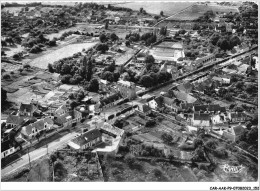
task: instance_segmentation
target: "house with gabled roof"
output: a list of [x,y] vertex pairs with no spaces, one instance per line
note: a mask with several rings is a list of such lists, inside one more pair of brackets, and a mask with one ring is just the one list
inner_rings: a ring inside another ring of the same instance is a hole
[[233,142],[234,142],[240,139],[243,134],[244,134],[245,130],[242,125],[237,125],[239,126],[234,126],[228,129],[223,131],[223,137]]
[[211,113],[224,113],[226,112],[226,108],[224,107],[219,106],[221,105],[215,104],[209,104],[205,105],[194,105],[193,107],[193,111],[195,112],[199,112],[206,113],[204,112]]
[[212,79],[213,80],[219,82],[223,84],[230,84],[230,79],[228,78],[223,78],[214,76]]
[[32,103],[28,104],[21,103],[19,110],[19,116],[29,117],[33,117],[33,113],[37,111],[38,110],[37,106],[36,106],[33,104]]
[[164,97],[160,96],[158,97],[157,97],[149,101],[148,104],[149,107],[156,110],[157,109],[159,109],[163,107],[163,98]]
[[107,134],[115,138],[118,137],[122,137],[124,133],[124,130],[121,129],[114,126],[110,124],[105,122],[103,125],[103,126],[100,127],[100,132],[106,134]]
[[95,129],[88,131],[69,141],[68,145],[73,149],[77,150],[81,150],[90,148],[94,146],[96,146],[101,143],[102,143],[102,134],[99,129]]
[[105,98],[99,101],[95,106],[95,110],[100,112],[101,111],[106,108],[108,108],[114,105],[115,105],[121,100],[122,96],[120,93],[114,93],[116,94],[112,94],[112,95]]
[[243,122],[251,118],[249,117],[243,112],[229,112],[228,114],[228,118],[229,118],[231,122]]
[[1,142],[1,157],[2,159],[12,154],[17,151],[17,149],[14,145],[11,140],[9,140]]
[[204,127],[209,127],[210,125],[210,114],[206,113],[194,113],[193,115],[192,124],[193,126]]
[[21,125],[25,122],[24,117],[19,116],[15,115],[9,115],[6,120],[6,125],[11,127],[12,128],[16,127]]
[[177,89],[181,92],[190,93],[192,91],[193,87],[193,85],[189,82],[181,84],[178,86],[177,85]]
[[184,103],[192,103],[194,104],[198,102],[196,98],[192,96],[191,95],[184,92],[177,91],[173,90],[172,93],[173,91],[173,96]]
[[139,106],[138,104],[138,110],[146,114],[147,114],[151,113],[151,109],[148,105],[144,104],[140,104]]
[[54,123],[52,119],[49,117],[47,118],[41,119],[37,121],[26,126],[22,127],[21,133],[25,138],[30,139],[36,136],[36,134],[37,134],[44,130],[48,131],[48,130],[52,129]]
[[180,103],[181,110],[184,111],[184,112],[189,110],[192,111],[194,104],[192,103],[182,103],[181,105]]
[[28,125],[29,126],[24,126],[21,131],[21,133],[25,138],[30,139],[35,137],[36,135],[37,134],[41,132],[43,129],[44,131],[44,124],[43,120],[39,120],[33,123]]
[[55,124],[59,125],[65,128],[70,127],[72,126],[73,120],[71,115],[67,112],[67,113],[64,114],[60,116],[55,116],[54,119]]
[[164,106],[176,112],[180,111],[181,109],[180,105],[177,105],[176,101],[174,101],[176,100],[171,98],[165,97],[163,97],[163,100]]

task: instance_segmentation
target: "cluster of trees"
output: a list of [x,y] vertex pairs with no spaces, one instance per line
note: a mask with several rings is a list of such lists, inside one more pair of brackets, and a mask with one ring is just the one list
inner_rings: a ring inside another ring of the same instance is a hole
[[162,139],[165,143],[170,144],[172,143],[173,139],[174,138],[170,135],[166,133],[163,133],[161,136]]
[[230,36],[227,36],[221,37],[219,34],[215,33],[211,36],[210,41],[213,45],[220,47],[222,50],[226,51],[224,50],[232,50],[234,46],[240,45],[241,43],[241,42],[238,36],[234,35]]
[[99,89],[99,83],[97,79],[92,79],[93,71],[93,64],[94,60],[89,57],[84,56],[79,65],[76,60],[72,61],[72,57],[63,59],[54,63],[53,65],[49,64],[48,67],[49,71],[52,72],[60,73],[62,75],[61,78],[61,82],[67,84],[77,84],[82,83],[85,88],[86,89],[90,91],[97,92]]
[[140,40],[145,41],[146,46],[152,45],[151,44],[156,42],[157,38],[156,33],[155,35],[152,31],[151,34],[149,31],[148,33],[144,33],[141,37]]
[[211,18],[213,18],[215,14],[214,13],[212,10],[210,10],[205,13],[203,13],[205,14],[201,16],[196,20],[199,22],[212,22]]
[[56,39],[51,39],[53,40],[46,39],[41,31],[34,31],[30,32],[29,36],[23,40],[21,45],[25,47],[30,49],[29,53],[37,53],[42,51],[44,49],[42,49],[45,45],[50,46],[56,46]]
[[114,82],[118,81],[119,77],[120,77],[120,73],[117,71],[115,71],[116,68],[115,61],[112,61],[110,65],[105,67],[103,70],[103,73],[101,75],[101,79],[108,80],[106,81]]
[[96,47],[96,51],[101,51],[99,52],[104,53],[109,50],[109,46],[105,43],[99,43]]
[[119,38],[115,33],[111,33],[110,35],[102,33],[103,34],[100,34],[99,38],[101,43],[107,42],[108,40],[115,41],[119,39]]
[[161,72],[153,73],[155,72],[151,72],[148,74],[144,75],[141,77],[140,78],[139,83],[143,86],[147,88],[154,86],[158,84],[160,84],[170,80],[172,77],[170,73],[166,72]]
[[258,143],[258,128],[252,128],[249,130],[246,129],[243,135],[243,137],[242,135],[239,141],[243,141],[249,144],[253,145],[257,145]]
[[233,100],[231,92],[230,92],[226,89],[221,87],[218,92],[218,95],[223,98],[227,100],[228,101],[232,101]]
[[156,121],[154,120],[148,120],[145,125],[145,127],[153,127],[156,123]]
[[143,8],[142,6],[139,10],[140,13],[146,15],[144,14],[148,14],[147,13]]
[[7,98],[7,91],[2,88],[1,89],[1,103],[3,106],[5,102],[6,104]]
[[167,26],[164,27],[163,25],[160,30],[160,34],[165,36],[167,33]]
[[160,157],[164,157],[164,153],[163,150],[161,150],[152,146],[142,144],[142,150],[141,155],[144,156],[149,156]]
[[136,42],[140,40],[140,34],[138,33],[130,33],[126,35],[125,39],[131,41],[132,42]]

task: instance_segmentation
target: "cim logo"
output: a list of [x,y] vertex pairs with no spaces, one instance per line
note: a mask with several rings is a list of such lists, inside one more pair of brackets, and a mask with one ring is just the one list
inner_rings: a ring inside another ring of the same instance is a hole
[[223,164],[225,165],[221,165],[220,168],[223,169],[224,172],[228,173],[237,174],[235,173],[240,173],[245,167],[241,165],[239,166],[231,166],[227,164]]

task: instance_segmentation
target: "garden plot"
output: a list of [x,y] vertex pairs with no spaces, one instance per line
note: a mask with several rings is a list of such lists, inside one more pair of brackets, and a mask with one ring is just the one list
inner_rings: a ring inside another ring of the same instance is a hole
[[131,123],[138,125],[140,125],[144,126],[146,124],[146,120],[143,119],[138,116],[134,115],[136,116],[133,116],[127,119],[128,122]]
[[84,152],[77,155],[76,156],[76,151],[75,153],[68,151],[60,151],[59,155],[57,160],[61,162],[62,164],[60,169],[61,169],[63,174],[59,173],[59,169],[56,170],[55,175],[56,176],[55,181],[63,181],[67,182],[80,181],[88,182],[93,181],[102,181],[103,183],[103,178],[102,173],[100,170],[100,165],[97,157],[91,156],[91,153]]
[[190,168],[186,166],[182,166],[179,170],[180,174],[181,174],[185,181],[186,182],[197,182],[198,180],[196,176]]
[[30,103],[32,99],[36,100],[40,100],[42,97],[42,96],[37,95],[31,92],[30,92],[28,88],[20,88],[19,90],[13,93],[8,94],[8,100],[15,103]]
[[6,71],[10,71],[10,72],[18,69],[22,66],[14,64],[13,64],[5,62],[2,62],[1,65],[1,69],[4,69]]
[[102,166],[105,165],[104,171],[103,172],[105,181],[112,182],[185,182],[181,175],[177,167],[169,163],[165,162],[157,162],[145,161],[134,159],[135,162],[132,164],[128,163],[125,159],[121,159],[111,157],[107,158],[102,158],[101,160]]
[[153,142],[162,143],[164,142],[160,139],[154,136],[149,133],[145,133],[145,134],[134,135],[132,136],[133,138],[142,142]]

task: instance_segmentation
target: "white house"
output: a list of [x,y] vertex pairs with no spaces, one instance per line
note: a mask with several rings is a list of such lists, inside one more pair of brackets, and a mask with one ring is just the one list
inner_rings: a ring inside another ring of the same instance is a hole
[[225,122],[226,120],[226,116],[223,114],[215,114],[217,115],[213,115],[211,118],[212,123],[215,124],[221,124]]
[[12,154],[17,151],[17,150],[11,142],[10,140],[6,140],[8,141],[1,142],[1,158],[3,158],[7,157],[7,156]]
[[214,76],[212,79],[212,80],[220,82],[223,84],[230,84],[230,79],[228,78],[222,78]]
[[159,96],[161,97],[157,97],[149,101],[148,104],[149,107],[156,110],[157,109],[162,107],[163,105],[163,97]]
[[52,119],[50,118],[43,118],[45,119],[41,119],[33,123],[26,126],[22,127],[21,134],[28,139],[30,139],[36,136],[36,134],[37,134],[44,130],[48,130],[52,129],[54,123]]
[[194,126],[205,127],[209,127],[210,125],[210,115],[206,113],[194,113],[193,118],[191,121],[192,121],[192,125]]
[[215,61],[216,58],[214,54],[210,54],[210,55],[200,58],[198,58],[192,63],[196,65],[203,64],[204,64],[210,61]]
[[81,135],[75,138],[70,141],[69,141],[68,145],[73,149],[80,150],[90,148],[94,146],[96,146],[102,142],[102,134],[99,129],[94,129],[89,131],[88,131]]
[[238,140],[239,140],[240,137],[244,134],[245,130],[241,125],[237,125],[239,126],[234,126],[228,129],[223,131],[223,137],[234,142]]

